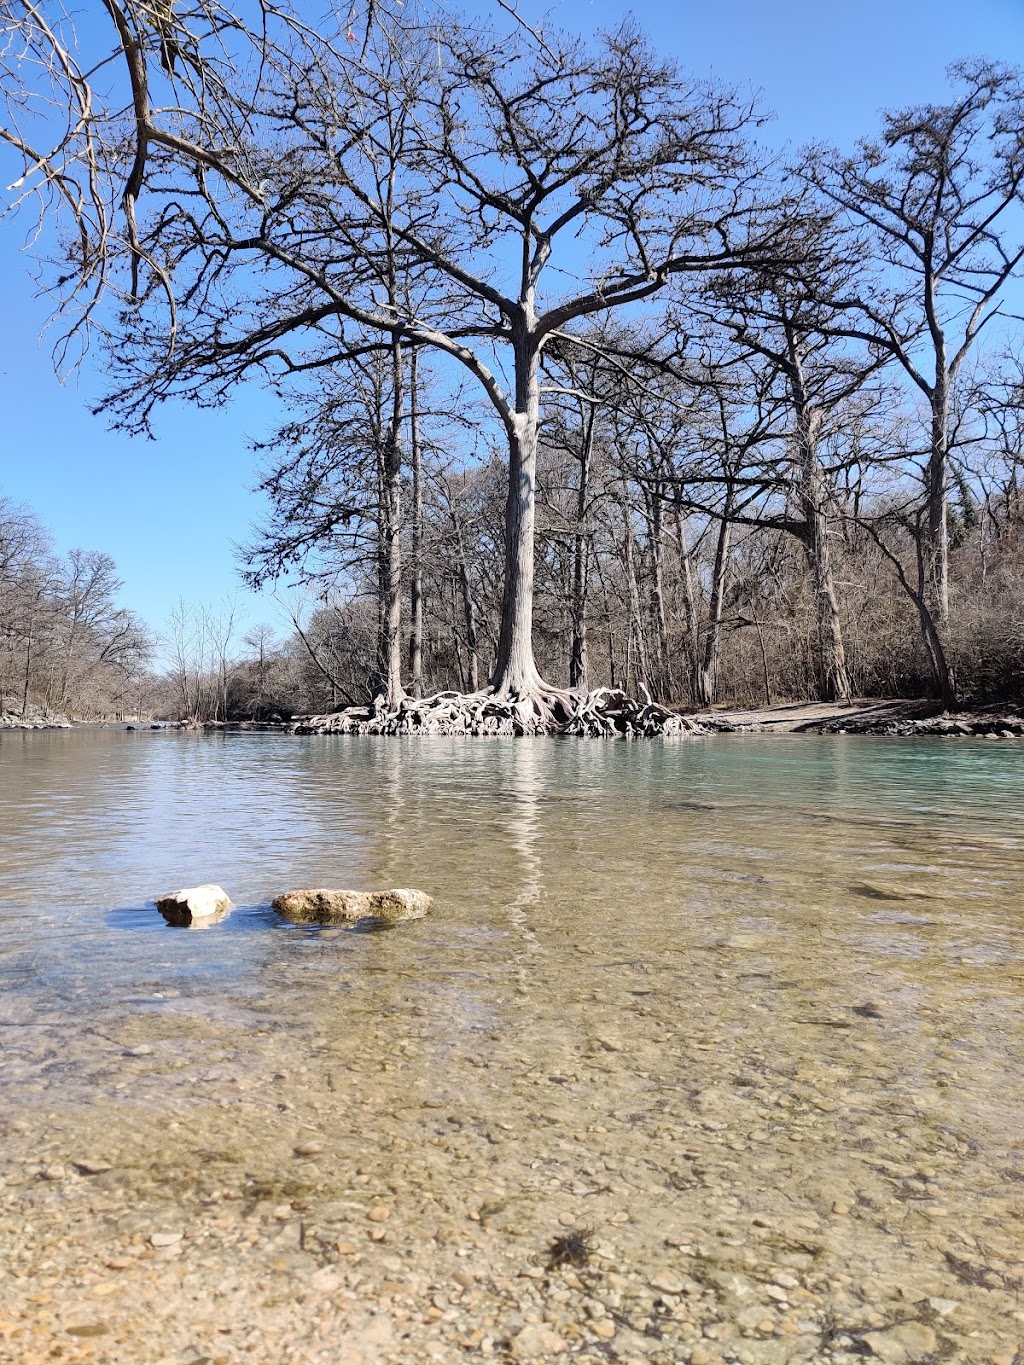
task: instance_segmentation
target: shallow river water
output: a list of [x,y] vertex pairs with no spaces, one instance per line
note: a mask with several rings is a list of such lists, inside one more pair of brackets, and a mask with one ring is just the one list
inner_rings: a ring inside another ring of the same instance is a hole
[[[361,1363],[522,1359],[760,1365],[861,1359],[1019,1363],[1024,1322],[1024,743],[847,737],[727,736],[671,744],[109,732],[2,734],[0,742],[0,1361]],[[268,906],[280,890],[316,886],[418,886],[436,898],[431,917],[386,930],[288,927]],[[238,908],[201,931],[167,927],[147,898],[203,880],[222,883]]]

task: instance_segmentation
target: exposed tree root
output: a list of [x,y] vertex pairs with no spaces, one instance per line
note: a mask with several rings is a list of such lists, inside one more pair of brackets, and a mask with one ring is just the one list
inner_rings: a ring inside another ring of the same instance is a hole
[[490,735],[503,736],[558,735],[605,738],[687,737],[709,733],[703,725],[654,702],[649,696],[639,702],[617,689],[599,688],[585,694],[545,687],[529,694],[499,696],[489,691],[466,694],[446,690],[424,699],[404,698],[397,707],[389,708],[382,702],[323,715],[297,717],[288,728],[298,734],[381,734]]

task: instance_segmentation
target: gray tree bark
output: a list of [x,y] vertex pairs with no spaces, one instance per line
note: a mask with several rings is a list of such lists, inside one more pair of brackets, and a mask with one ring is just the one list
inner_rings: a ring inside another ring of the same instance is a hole
[[422,455],[419,424],[418,351],[414,346],[411,351],[409,380],[410,392],[410,455],[412,478],[412,566],[410,592],[410,636],[409,651],[410,693],[415,698],[422,697],[423,597],[422,539],[423,535],[422,477]]
[[577,492],[576,519],[574,538],[571,601],[571,621],[570,686],[584,691],[588,689],[589,668],[587,626],[587,607],[590,547],[590,537],[587,522],[590,471],[596,416],[595,408],[591,406],[588,411],[581,454],[579,481]]

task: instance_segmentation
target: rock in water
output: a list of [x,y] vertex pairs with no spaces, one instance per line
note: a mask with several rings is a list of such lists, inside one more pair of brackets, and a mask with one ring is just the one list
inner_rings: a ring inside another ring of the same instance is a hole
[[211,922],[232,908],[232,904],[226,892],[217,884],[204,884],[195,887],[183,889],[155,899],[157,907],[169,923],[177,925],[190,925],[197,922]]
[[374,892],[319,888],[299,890],[284,893],[273,900],[273,908],[291,922],[302,924],[328,924],[372,917],[388,923],[425,917],[433,899],[420,890],[402,888]]

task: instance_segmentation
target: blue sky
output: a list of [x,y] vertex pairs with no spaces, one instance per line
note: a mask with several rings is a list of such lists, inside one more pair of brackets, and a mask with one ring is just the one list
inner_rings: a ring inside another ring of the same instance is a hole
[[[0,335],[0,399],[3,415],[0,455],[0,492],[31,507],[53,533],[59,550],[79,546],[111,553],[126,584],[121,599],[159,630],[177,599],[210,603],[237,593],[244,622],[281,622],[274,602],[245,593],[238,583],[232,545],[245,539],[261,505],[253,493],[254,461],[247,440],[263,435],[276,419],[269,396],[248,389],[227,409],[206,413],[178,406],[159,413],[156,442],[112,434],[88,410],[104,387],[94,359],[62,386],[52,373],[45,301],[37,299],[22,245],[26,224],[0,222],[0,288],[5,307]],[[944,67],[957,58],[982,55],[1024,65],[1024,3],[1020,0],[805,0],[733,0],[726,4],[655,1],[632,10],[663,53],[674,55],[687,69],[758,90],[776,118],[764,133],[767,141],[797,145],[821,137],[847,146],[875,129],[878,109],[945,97]],[[562,0],[554,5],[521,0],[523,17],[581,33],[615,26],[630,7],[613,0]]]

